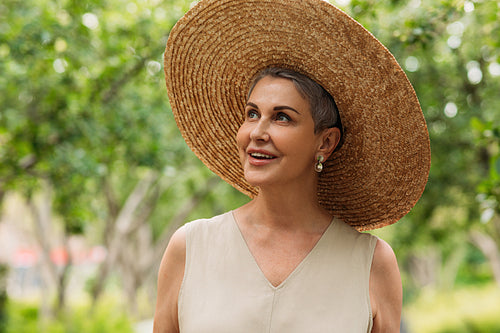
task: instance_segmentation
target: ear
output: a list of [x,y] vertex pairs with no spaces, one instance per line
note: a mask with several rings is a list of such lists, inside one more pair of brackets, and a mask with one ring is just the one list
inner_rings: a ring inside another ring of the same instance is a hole
[[341,134],[339,128],[333,127],[335,128],[328,128],[322,131],[319,135],[319,146],[317,151],[317,155],[322,155],[326,161],[333,152],[339,143],[341,138]]

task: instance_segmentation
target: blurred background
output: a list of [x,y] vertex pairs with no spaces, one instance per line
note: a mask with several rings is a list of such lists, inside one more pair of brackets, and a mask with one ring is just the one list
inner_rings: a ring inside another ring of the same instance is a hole
[[[187,0],[158,0],[2,0],[0,8],[0,332],[150,332],[156,297],[156,276],[160,259],[172,232],[187,221],[221,213],[245,203],[248,199],[214,176],[192,155],[178,132],[169,108],[163,76],[162,54],[171,27],[193,3]],[[374,233],[391,243],[398,258],[404,286],[403,332],[500,332],[500,2],[488,0],[466,1],[444,0],[332,1],[365,26],[391,50],[414,85],[428,124],[432,149],[432,167],[426,191],[414,209],[398,223]]]

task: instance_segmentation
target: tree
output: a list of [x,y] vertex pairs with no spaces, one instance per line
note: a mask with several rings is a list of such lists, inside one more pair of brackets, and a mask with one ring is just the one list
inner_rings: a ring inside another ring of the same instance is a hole
[[[92,295],[97,299],[110,272],[122,269],[125,284],[132,290],[142,284],[144,272],[154,270],[153,261],[159,254],[144,253],[158,241],[158,247],[165,243],[164,237],[158,236],[171,219],[178,226],[202,200],[210,200],[206,192],[215,185],[209,172],[199,172],[199,162],[190,154],[177,130],[168,106],[161,67],[162,54],[170,28],[189,5],[187,1],[171,1],[160,4],[154,0],[149,3],[117,0],[81,2],[67,1],[26,1],[8,0],[0,5],[1,18],[0,53],[2,57],[0,84],[3,90],[0,99],[0,195],[11,189],[23,193],[32,208],[39,245],[43,250],[48,275],[57,289],[56,309],[65,308],[66,277],[72,262],[71,257],[60,271],[55,268],[48,255],[55,243],[64,244],[72,234],[85,234],[91,229],[100,233],[93,240],[105,244],[108,249],[107,259],[97,273]],[[193,180],[208,184],[191,197],[185,188],[192,187]],[[62,220],[62,231],[58,237],[50,229]],[[183,205],[192,209],[176,215],[170,211]],[[133,254],[140,250],[145,262],[137,261]],[[44,194],[41,204],[34,201],[36,193]],[[169,183],[175,177],[181,182],[173,187]],[[169,211],[157,208],[166,205]]]
[[[71,257],[65,267],[53,268],[47,254],[56,244],[64,246],[71,235],[80,234],[107,247],[108,257],[96,273],[91,293],[97,301],[109,276],[114,274],[120,278],[132,305],[137,290],[143,286],[154,286],[159,258],[173,230],[186,221],[201,216],[210,216],[235,207],[247,200],[230,187],[216,180],[188,150],[179,134],[168,106],[162,71],[162,54],[170,28],[189,7],[189,1],[171,0],[161,3],[157,0],[131,1],[6,0],[0,3],[0,144],[0,203],[5,192],[15,191],[23,194],[30,206],[36,223],[39,246],[45,250],[45,265],[53,285],[58,286],[58,308],[64,308],[66,296],[65,280],[71,269]],[[380,231],[396,249],[406,279],[405,290],[415,290],[423,284],[452,285],[473,251],[482,251],[496,273],[500,232],[499,148],[500,34],[498,1],[412,0],[371,1],[352,0],[342,7],[364,25],[391,50],[406,71],[419,97],[431,135],[432,164],[429,182],[422,198],[412,212],[399,223]]]
[[[432,280],[443,279],[442,284],[453,284],[459,267],[466,257],[468,240],[477,238],[470,235],[486,228],[480,223],[480,214],[485,200],[491,200],[491,192],[485,190],[485,183],[491,184],[495,177],[489,177],[489,181],[483,181],[492,171],[496,159],[498,148],[498,141],[489,143],[489,153],[476,142],[471,122],[484,134],[494,133],[489,126],[500,118],[497,93],[500,89],[499,75],[500,33],[500,24],[497,18],[499,9],[497,1],[393,1],[389,2],[351,1],[347,9],[391,50],[406,71],[419,97],[428,125],[431,141],[432,163],[429,181],[423,196],[411,213],[391,230],[394,245],[408,271],[423,270],[411,267],[417,263],[427,265],[426,272],[435,272]],[[486,187],[498,189],[498,183],[492,187]]]

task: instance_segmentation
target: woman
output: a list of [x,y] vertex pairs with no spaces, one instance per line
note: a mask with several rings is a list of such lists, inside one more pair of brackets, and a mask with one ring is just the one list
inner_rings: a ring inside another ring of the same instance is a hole
[[376,237],[355,230],[368,230],[394,223],[411,209],[422,193],[429,169],[429,142],[424,120],[414,92],[402,71],[388,51],[356,22],[334,7],[321,0],[253,1],[202,1],[181,19],[171,33],[165,54],[167,86],[176,121],[187,143],[207,166],[235,187],[253,198],[248,204],[211,219],[194,221],[179,229],[170,240],[160,267],[154,332],[398,332],[401,312],[401,283],[395,255],[389,245]]

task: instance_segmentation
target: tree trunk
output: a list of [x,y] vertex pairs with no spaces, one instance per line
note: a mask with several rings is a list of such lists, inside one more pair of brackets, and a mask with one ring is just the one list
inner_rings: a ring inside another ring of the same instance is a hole
[[67,238],[68,240],[68,235],[64,235],[64,250],[68,255],[68,261],[61,266],[58,271],[58,276],[56,288],[57,292],[57,302],[55,305],[56,313],[60,313],[65,308],[66,304],[66,289],[69,276],[70,270],[72,264],[71,253],[69,248]]
[[486,234],[478,231],[470,231],[470,237],[471,241],[484,255],[487,259],[490,265],[495,281],[500,288],[500,253],[497,245],[493,238]]
[[463,242],[462,245],[457,247],[446,259],[442,264],[441,274],[439,280],[439,285],[443,288],[450,290],[452,289],[455,283],[459,268],[466,254],[466,247]]
[[439,267],[439,263],[441,262],[440,255],[435,248],[428,248],[425,252],[412,255],[409,259],[409,271],[413,280],[417,286],[422,287],[431,286],[435,287],[437,282],[437,274]]
[[[110,230],[107,259],[100,267],[92,293],[92,302],[96,303],[103,289],[106,278],[111,273],[112,269],[121,268],[123,286],[128,299],[129,311],[134,315],[137,311],[137,291],[155,272],[165,248],[173,232],[183,224],[187,217],[206,195],[210,191],[219,183],[219,178],[213,177],[208,180],[205,187],[201,189],[187,200],[170,221],[168,226],[155,244],[153,244],[151,227],[148,223],[148,218],[152,212],[162,191],[158,187],[156,175],[151,174],[140,180],[121,208],[115,222],[109,224],[113,226]],[[114,200],[108,200],[109,204]]]
[[[67,295],[66,290],[67,283],[71,261],[69,248],[67,242],[67,236],[64,231],[61,233],[56,232],[53,224],[52,211],[52,199],[50,186],[44,182],[40,194],[36,198],[32,197],[28,198],[28,203],[33,219],[35,237],[41,250],[41,262],[43,282],[45,286],[42,291],[42,317],[51,317],[65,308]],[[68,261],[56,263],[51,259],[51,251],[59,245],[68,257]],[[48,302],[52,298],[51,291],[55,286],[56,302],[52,312]]]
[[107,253],[105,261],[99,267],[95,282],[91,292],[93,305],[97,302],[103,290],[105,282],[113,267],[116,267],[117,258],[121,248],[126,246],[127,239],[128,235],[134,226],[134,219],[136,211],[146,197],[150,189],[158,178],[155,174],[151,173],[139,181],[121,209],[114,223],[109,223],[114,227],[106,231],[112,234],[104,236],[109,240],[107,248]]
[[3,190],[1,186],[1,181],[0,184],[0,212],[2,211],[3,201],[6,193],[5,190]]
[[186,219],[191,212],[210,191],[220,182],[220,178],[216,177],[212,177],[206,181],[206,187],[196,193],[180,208],[175,216],[170,220],[167,228],[162,233],[155,244],[149,260],[149,267],[146,273],[154,276],[155,280],[159,264],[170,239],[174,232],[186,222]]
[[7,312],[7,281],[8,271],[9,267],[6,264],[0,263],[0,333],[6,332]]
[[42,203],[39,208],[33,197],[30,197],[27,203],[30,209],[34,225],[35,238],[41,250],[41,260],[39,264],[42,278],[41,303],[41,313],[39,325],[43,327],[45,321],[54,316],[54,312],[50,305],[50,300],[53,287],[57,285],[58,274],[55,265],[52,261],[50,255],[52,247],[51,241],[55,235],[48,236],[52,234],[50,210],[50,202],[44,198],[42,199]]

